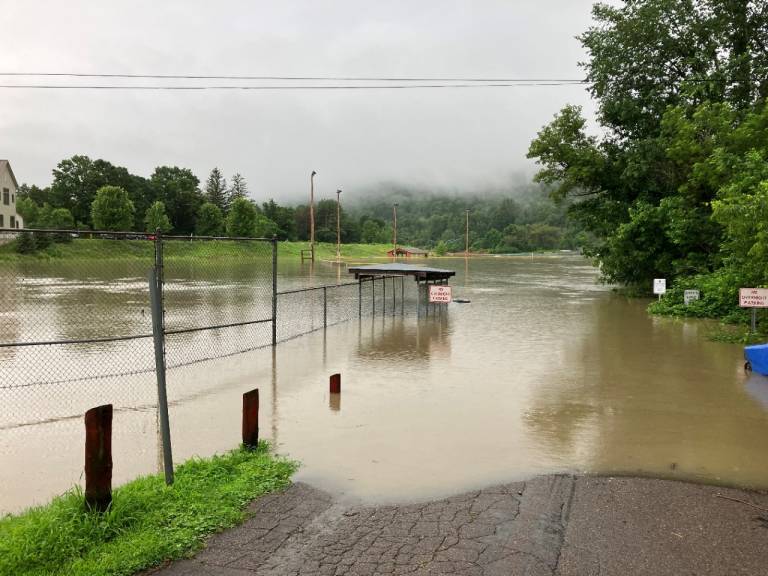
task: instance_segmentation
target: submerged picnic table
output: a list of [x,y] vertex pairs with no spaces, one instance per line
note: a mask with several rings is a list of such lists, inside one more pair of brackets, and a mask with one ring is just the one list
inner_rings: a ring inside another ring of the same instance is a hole
[[448,278],[456,275],[455,271],[409,264],[391,263],[381,264],[358,266],[352,266],[348,268],[348,272],[355,275],[355,279],[361,279],[395,275],[406,276],[412,276],[417,282],[438,283],[447,282]]

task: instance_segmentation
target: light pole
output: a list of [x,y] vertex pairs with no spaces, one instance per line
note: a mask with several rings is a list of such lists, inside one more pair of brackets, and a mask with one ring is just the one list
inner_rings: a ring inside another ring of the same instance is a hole
[[336,221],[337,227],[337,251],[336,249],[337,262],[340,261],[340,199],[341,189],[337,189],[336,193],[337,195],[337,223]]
[[394,249],[393,253],[396,260],[398,255],[397,250],[397,211],[398,203],[393,203],[393,241]]
[[465,210],[466,214],[466,218],[465,239],[465,258],[468,256],[469,252],[469,217],[470,209]]
[[315,242],[315,230],[314,207],[314,178],[317,172],[313,170],[311,174],[310,181],[310,204],[309,208],[310,214],[310,239],[311,261],[314,262],[315,250],[314,246]]

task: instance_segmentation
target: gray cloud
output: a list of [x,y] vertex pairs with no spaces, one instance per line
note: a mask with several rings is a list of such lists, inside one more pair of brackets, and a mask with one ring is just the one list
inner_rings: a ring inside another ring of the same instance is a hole
[[[533,166],[524,156],[532,136],[567,102],[581,104],[591,113],[593,106],[583,87],[523,87],[443,90],[296,92],[188,92],[0,91],[0,156],[9,158],[20,181],[47,185],[56,162],[77,153],[106,159],[147,176],[156,165],[173,164],[191,168],[202,180],[214,164],[228,174],[242,172],[256,198],[303,199],[310,170],[317,169],[320,194],[330,196],[339,185],[349,193],[384,180],[461,189],[500,184],[519,172],[533,173]],[[582,77],[576,63],[585,56],[574,36],[589,26],[592,0],[565,0],[377,2],[346,1],[316,2],[291,0],[279,2],[166,0],[125,2],[3,0],[0,9],[8,26],[0,37],[0,68],[4,71],[60,71],[146,73],[295,75]],[[5,78],[0,83],[37,82],[33,79]],[[64,83],[99,82],[95,80],[55,80]]]

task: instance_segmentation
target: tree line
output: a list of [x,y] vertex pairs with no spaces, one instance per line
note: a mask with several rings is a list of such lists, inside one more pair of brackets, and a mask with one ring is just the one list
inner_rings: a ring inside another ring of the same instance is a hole
[[[149,178],[138,176],[105,160],[74,156],[59,163],[54,171],[52,184],[46,188],[24,185],[19,188],[17,210],[28,228],[153,232],[157,230],[178,235],[277,237],[282,240],[309,241],[309,205],[280,205],[272,199],[259,204],[250,197],[246,180],[236,173],[228,184],[218,167],[211,170],[203,185],[189,169],[166,166],[157,167]],[[536,186],[526,186],[480,195],[456,195],[400,186],[389,186],[361,193],[351,204],[342,204],[339,210],[341,240],[345,243],[391,243],[394,239],[392,204],[399,203],[398,242],[443,252],[464,250],[466,210],[470,210],[470,243],[472,251],[505,252],[574,248],[584,241],[584,235],[567,222],[567,204],[556,205]],[[321,199],[315,205],[316,242],[336,242],[337,205],[335,199]]]
[[616,6],[596,4],[593,9],[594,25],[579,37],[589,57],[583,65],[591,94],[596,99],[601,136],[595,136],[577,106],[565,106],[530,145],[529,155],[542,165],[536,179],[551,186],[555,199],[571,198],[570,214],[596,239],[587,251],[599,262],[605,280],[649,290],[654,277],[673,279],[675,288],[662,306],[682,305],[682,289],[701,288],[702,300],[688,308],[689,313],[718,316],[734,313],[737,287],[766,285],[768,279],[768,12],[764,2],[745,0],[639,0]]

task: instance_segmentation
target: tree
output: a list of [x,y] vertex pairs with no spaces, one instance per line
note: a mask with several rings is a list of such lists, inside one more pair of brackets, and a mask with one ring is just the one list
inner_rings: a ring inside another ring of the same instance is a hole
[[203,236],[220,236],[224,234],[225,225],[224,218],[220,209],[215,205],[209,202],[202,204],[198,212],[196,226],[196,234]]
[[[48,198],[52,206],[70,209],[77,223],[91,224],[91,206],[98,189],[107,185],[118,186],[126,190],[138,213],[139,221],[151,201],[151,195],[146,179],[132,175],[125,168],[113,165],[109,162],[101,159],[93,160],[86,156],[76,155],[59,163],[53,173],[54,178]],[[144,222],[136,221],[125,229],[136,228],[140,230]],[[30,194],[35,193],[30,188]]]
[[50,195],[50,188],[40,188],[35,185],[22,184],[18,190],[17,199],[21,199],[26,198],[31,200],[40,206],[46,202],[50,202],[49,193]]
[[121,231],[129,230],[133,222],[134,214],[134,206],[125,189],[115,186],[103,186],[97,192],[91,208],[91,217],[94,227],[98,230]]
[[39,206],[29,197],[17,197],[16,208],[17,213],[22,216],[25,228],[32,228],[36,227],[36,223],[39,211]]
[[257,209],[252,203],[245,199],[239,198],[233,202],[227,215],[226,222],[226,228],[228,236],[235,237],[256,237]]
[[[589,135],[579,107],[567,106],[532,141],[528,155],[542,166],[535,179],[553,187],[552,194],[556,199],[575,198],[569,213],[596,239],[588,254],[597,258],[606,280],[648,286],[652,276],[706,273],[718,266],[717,249],[722,239],[722,227],[712,220],[712,203],[724,174],[717,175],[703,162],[716,143],[713,135],[731,131],[768,93],[768,52],[764,49],[768,14],[759,3],[746,0],[642,0],[615,6],[596,4],[592,12],[596,23],[579,38],[590,56],[584,64],[591,93],[597,101],[602,138]],[[722,113],[725,104],[730,115]]]
[[256,237],[265,238],[271,238],[278,235],[279,229],[278,225],[273,221],[261,213],[258,213],[256,217],[255,229],[254,233]]
[[177,233],[186,235],[194,232],[197,213],[203,202],[203,197],[198,189],[199,181],[190,170],[177,167],[162,166],[157,167],[150,178],[150,185],[156,198],[164,203],[173,228]]
[[373,244],[379,242],[383,227],[379,222],[371,219],[366,219],[362,225],[361,236],[362,243]]
[[276,225],[274,233],[281,240],[297,240],[296,224],[294,215],[294,211],[292,208],[280,206],[272,199],[262,205],[262,214]]
[[226,211],[228,202],[227,198],[228,194],[226,182],[220,170],[215,166],[210,173],[205,185],[205,200],[217,206],[222,212]]
[[231,205],[231,203],[238,198],[242,198],[247,199],[248,194],[247,185],[244,177],[240,173],[236,173],[232,178],[232,183],[227,196],[227,205]]
[[155,233],[158,229],[162,232],[168,232],[172,229],[171,224],[165,210],[165,205],[160,201],[156,201],[147,209],[144,217],[145,227],[145,231],[149,233]]

